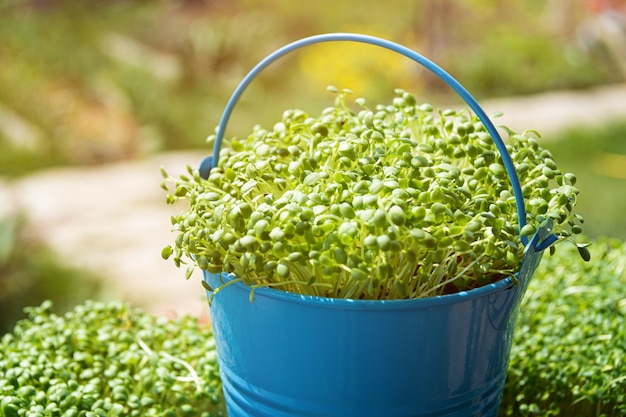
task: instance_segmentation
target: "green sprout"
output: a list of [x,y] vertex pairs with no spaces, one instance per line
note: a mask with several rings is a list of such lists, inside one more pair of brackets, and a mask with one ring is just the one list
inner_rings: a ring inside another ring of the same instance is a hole
[[52,302],[46,301],[40,306],[25,309],[29,317],[18,322],[13,331],[0,338],[0,417],[27,416],[161,416],[184,417],[190,416],[219,417],[225,414],[214,341],[210,328],[189,315],[171,319],[152,316],[126,304],[115,302],[105,303],[88,301],[63,316],[52,313]]
[[[195,267],[211,272],[228,272],[250,287],[271,287],[302,294],[351,299],[399,299],[428,297],[473,289],[516,274],[525,252],[519,235],[531,236],[541,227],[550,223],[559,243],[581,232],[582,217],[573,211],[578,198],[575,175],[559,171],[551,153],[539,145],[537,132],[509,133],[507,148],[517,168],[528,213],[528,223],[520,230],[511,184],[498,150],[480,120],[469,111],[437,110],[427,103],[419,105],[411,94],[397,89],[391,104],[369,108],[363,98],[355,99],[359,110],[351,111],[346,101],[348,90],[337,91],[336,103],[314,118],[300,110],[285,110],[282,120],[269,129],[257,126],[245,140],[231,139],[230,148],[221,150],[219,163],[205,179],[188,166],[188,174],[173,179],[164,169],[162,187],[168,191],[167,202],[188,201],[189,210],[171,218],[174,231],[178,232],[174,245],[163,249],[163,258],[173,257],[176,266],[189,262],[188,277]],[[583,259],[589,252],[580,246]]]

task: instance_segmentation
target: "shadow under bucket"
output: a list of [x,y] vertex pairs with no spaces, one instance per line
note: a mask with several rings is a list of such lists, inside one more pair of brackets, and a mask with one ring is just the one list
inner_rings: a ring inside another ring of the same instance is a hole
[[[311,416],[338,417],[497,416],[508,366],[510,349],[521,299],[531,276],[543,255],[531,246],[518,275],[520,286],[507,279],[475,290],[437,297],[409,300],[377,301],[337,299],[300,295],[272,289],[261,288],[254,291],[254,302],[250,301],[250,288],[241,283],[235,283],[214,295],[210,309],[227,408],[229,417],[280,417]],[[205,280],[213,289],[235,277],[205,272]]]

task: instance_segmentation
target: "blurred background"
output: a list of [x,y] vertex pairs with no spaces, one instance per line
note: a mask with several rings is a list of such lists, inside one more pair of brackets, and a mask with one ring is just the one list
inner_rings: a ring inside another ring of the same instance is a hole
[[[154,312],[206,314],[199,282],[184,282],[184,272],[160,260],[160,248],[170,242],[169,215],[177,208],[165,207],[165,193],[159,189],[161,164],[174,174],[211,151],[204,142],[213,131],[229,96],[246,72],[268,53],[298,38],[325,32],[359,32],[384,37],[412,48],[444,67],[480,101],[515,111],[523,120],[525,112],[540,109],[548,123],[530,128],[546,127],[543,145],[552,151],[563,170],[576,172],[581,190],[580,212],[585,216],[587,236],[626,238],[626,56],[626,5],[624,1],[578,0],[419,0],[294,2],[289,0],[0,0],[0,333],[8,330],[23,308],[51,297],[62,311],[87,298],[123,298]],[[333,102],[326,85],[348,88],[372,103],[385,102],[398,86],[410,91],[425,102],[445,106],[461,104],[445,85],[406,59],[368,45],[336,43],[308,47],[271,65],[247,90],[232,117],[226,136],[244,135],[256,124],[272,125],[288,107],[316,113]],[[549,123],[567,108],[586,123]]]

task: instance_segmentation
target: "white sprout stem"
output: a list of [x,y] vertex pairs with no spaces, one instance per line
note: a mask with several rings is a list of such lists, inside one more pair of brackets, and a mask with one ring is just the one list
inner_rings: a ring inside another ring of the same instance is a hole
[[[190,375],[189,377],[176,377],[177,380],[182,381],[193,381],[195,384],[198,392],[202,390],[201,383],[197,373],[191,365],[187,362],[182,359],[175,357],[164,351],[159,351],[158,354],[167,360],[180,364],[184,367],[189,371]],[[140,347],[147,355],[152,356],[155,352],[140,338],[142,337],[137,336],[137,342]]]

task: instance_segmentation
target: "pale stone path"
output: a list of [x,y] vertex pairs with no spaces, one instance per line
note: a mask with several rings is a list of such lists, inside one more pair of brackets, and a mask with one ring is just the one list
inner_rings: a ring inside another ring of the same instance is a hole
[[147,159],[91,167],[51,169],[34,174],[10,184],[0,182],[0,201],[9,201],[15,211],[26,216],[28,232],[40,238],[56,251],[63,262],[93,271],[106,280],[107,296],[129,301],[154,313],[184,312],[197,315],[202,314],[206,309],[200,274],[196,274],[188,281],[184,281],[185,270],[176,268],[171,261],[164,261],[160,255],[162,247],[171,242],[175,235],[170,232],[170,216],[183,210],[179,207],[165,204],[165,191],[158,187],[161,181],[160,166],[165,166],[171,174],[183,173],[187,164],[196,166],[204,154],[196,152],[157,154]]
[[[169,217],[183,208],[165,205],[165,192],[159,188],[161,179],[159,168],[164,165],[171,174],[183,173],[187,164],[196,166],[206,152],[179,152],[158,154],[144,159],[91,167],[77,167],[46,170],[12,182],[0,179],[0,218],[11,213],[20,213],[26,217],[28,233],[35,234],[51,247],[64,262],[91,270],[104,278],[112,297],[129,301],[155,314],[174,312],[198,315],[206,312],[207,308],[198,272],[187,282],[184,278],[185,271],[160,258],[161,247],[171,242],[174,236],[170,231]],[[626,84],[578,92],[557,92],[509,100],[499,100],[482,103],[488,114],[499,110],[505,114],[498,122],[516,130],[535,129],[547,135],[581,125],[599,125],[611,120],[626,120]]]

